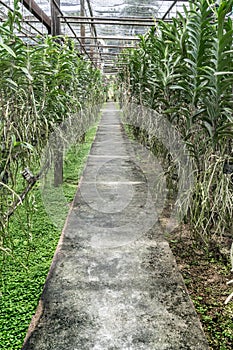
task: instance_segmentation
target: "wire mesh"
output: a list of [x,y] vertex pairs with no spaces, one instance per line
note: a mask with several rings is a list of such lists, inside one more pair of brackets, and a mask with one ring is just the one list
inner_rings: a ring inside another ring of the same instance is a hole
[[[168,20],[176,15],[177,11],[182,11],[183,4],[187,4],[187,0],[180,0],[176,1],[172,0],[104,0],[60,0],[61,34],[75,38],[78,46],[90,59],[90,55],[95,61],[99,60],[103,67],[103,61],[112,61],[113,66],[116,59],[116,54],[120,52],[123,47],[131,46],[136,46],[137,42],[135,39],[139,35],[145,34],[155,21],[164,17]],[[47,34],[47,28],[28,10],[20,2],[20,8],[22,15],[22,23],[21,30],[15,28],[15,33],[28,42],[28,37],[34,38],[39,34]],[[0,18],[2,22],[6,19],[9,8],[13,10],[14,4],[14,0],[0,0]],[[51,16],[51,2],[57,0],[35,0],[46,15]],[[101,53],[105,54],[101,58]],[[84,17],[80,18],[81,14]]]

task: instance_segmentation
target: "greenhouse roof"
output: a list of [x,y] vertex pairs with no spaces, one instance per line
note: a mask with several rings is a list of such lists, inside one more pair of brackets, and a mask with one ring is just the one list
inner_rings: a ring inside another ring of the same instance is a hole
[[[20,9],[22,16],[22,26],[20,31],[16,29],[18,35],[25,40],[36,41],[38,34],[43,35],[47,34],[51,21],[51,2],[60,21],[60,34],[76,39],[80,49],[86,56],[93,60],[107,72],[115,72],[114,62],[121,49],[127,47],[134,47],[137,43],[139,34],[145,34],[150,27],[154,25],[156,20],[161,19],[169,20],[176,15],[178,11],[182,12],[183,6],[188,0],[127,0],[26,0],[20,0]],[[6,18],[7,12],[14,8],[14,0],[0,0],[0,17],[2,22]],[[34,10],[37,6],[39,9],[39,17]],[[43,24],[39,21],[40,15],[43,19]],[[60,11],[58,8],[60,1]]]

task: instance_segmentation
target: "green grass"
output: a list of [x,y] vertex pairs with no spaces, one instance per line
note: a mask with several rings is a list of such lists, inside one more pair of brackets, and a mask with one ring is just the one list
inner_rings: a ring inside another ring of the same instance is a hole
[[[32,317],[35,312],[56,247],[61,233],[51,221],[44,207],[39,185],[33,190],[33,194],[26,200],[35,202],[30,207],[24,203],[15,213],[10,223],[10,236],[8,240],[13,252],[11,255],[1,255],[0,266],[1,270],[0,291],[0,350],[16,350],[21,349],[26,333]],[[75,194],[80,177],[88,154],[96,132],[96,127],[93,127],[86,135],[85,143],[72,147],[67,153],[64,165],[64,177],[63,192],[68,202],[71,202]],[[63,222],[69,210],[69,206],[67,206],[67,212],[64,213]]]
[[[210,306],[208,305],[203,305],[201,297],[193,298],[193,302],[197,311],[200,316],[202,324],[208,340],[210,348],[211,349],[227,350],[232,348],[233,334],[233,323],[232,321],[233,317],[233,313],[232,306],[230,303],[223,308],[221,304],[218,300]],[[220,310],[214,313],[210,311],[214,306]]]

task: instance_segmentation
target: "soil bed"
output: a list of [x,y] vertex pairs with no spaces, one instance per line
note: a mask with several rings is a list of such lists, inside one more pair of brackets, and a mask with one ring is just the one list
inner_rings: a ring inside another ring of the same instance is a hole
[[[227,237],[222,238],[221,242],[213,244],[214,249],[211,252],[207,253],[197,245],[196,241],[192,237],[188,225],[183,225],[169,236],[168,240],[173,253],[176,259],[178,267],[182,274],[190,296],[194,303],[197,312],[201,320],[203,328],[209,343],[211,350],[228,350],[232,349],[233,339],[233,299],[226,306],[224,303],[227,297],[231,294],[232,290],[231,286],[225,283],[233,278],[233,273],[230,273],[231,268],[229,254],[228,254],[231,244],[231,240]],[[215,248],[220,246],[222,249]]]

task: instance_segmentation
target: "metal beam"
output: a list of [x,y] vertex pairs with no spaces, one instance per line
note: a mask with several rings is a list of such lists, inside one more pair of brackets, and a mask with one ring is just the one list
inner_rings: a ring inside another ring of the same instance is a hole
[[[81,39],[84,38],[87,40],[93,40],[97,39],[108,40],[118,40],[135,41],[139,41],[142,40],[138,37],[134,36],[128,37],[124,36],[120,37],[114,36],[96,36],[98,37],[93,36],[89,36],[83,37],[79,35],[76,34],[73,29],[71,30],[74,36],[75,37],[69,36],[71,38]],[[64,17],[65,21],[65,25],[66,24],[71,28],[70,22]],[[36,21],[33,21],[27,20],[27,22],[31,22],[32,23]],[[57,4],[54,1],[55,5]]]
[[[76,33],[73,29],[69,22],[66,19],[66,23],[74,36],[73,38],[78,40],[78,41],[80,45],[82,51],[83,49],[83,51],[90,59],[91,61],[91,58],[87,52],[85,48],[82,44],[82,43]],[[54,4],[62,17],[63,17],[63,14],[60,8],[56,2],[57,1],[53,0]],[[70,38],[72,38],[71,36]]]
[[[76,20],[68,19],[70,24],[79,24],[83,25],[88,24],[93,24],[112,25],[116,25],[121,26],[119,25],[128,26],[141,26],[145,27],[154,26],[155,24],[155,22],[148,22],[144,23],[135,21],[133,22],[121,22],[119,21],[117,22],[109,20],[110,21],[91,21],[93,22],[81,20],[81,21]],[[165,21],[169,21],[171,20],[167,20]]]
[[[123,49],[127,49],[136,48],[136,46],[122,45],[100,45],[99,47],[104,49],[108,48],[106,49],[110,48]],[[95,45],[86,43],[87,48],[92,47],[96,47]],[[74,38],[76,37],[71,37]]]
[[93,21],[108,22],[129,22],[135,23],[133,22],[146,23],[151,23],[151,24],[158,20],[161,20],[161,17],[149,18],[128,17],[111,17],[113,18],[105,17],[98,17],[92,16],[94,17],[82,16],[65,16],[66,19],[73,20]]
[[[120,49],[118,50],[127,49],[133,49],[137,48],[137,46],[121,45],[101,45],[100,43],[99,48],[102,49]],[[96,48],[96,45],[92,44],[90,44],[86,43],[86,47],[87,49],[91,47]],[[37,37],[38,36],[34,34],[30,34],[30,38],[32,38],[32,39]],[[68,36],[68,38],[73,39],[78,39],[77,37],[73,36]],[[112,52],[101,52],[101,56],[103,54],[109,54]],[[116,53],[117,55],[119,54],[117,53]],[[123,53],[118,53],[121,54]],[[96,52],[95,54],[97,54]],[[1,0],[0,1],[1,3]]]
[[[90,14],[90,18],[93,18],[94,15],[93,14],[92,6],[91,5],[90,0],[87,0],[88,9]],[[97,37],[97,35],[98,37],[96,28],[95,23],[94,25],[91,21],[91,28],[93,29],[93,33],[90,35],[94,35],[94,37]],[[98,48],[99,51],[99,46],[97,40],[95,40],[96,47]],[[100,50],[99,52],[100,56],[101,56]]]
[[[92,6],[91,8],[90,0],[87,0],[88,9],[90,14],[90,17],[83,16],[83,17],[79,16],[80,18],[78,19],[82,19],[85,18],[84,19],[88,18],[92,20],[94,18],[93,15]],[[91,21],[92,28],[93,27],[94,34],[97,38],[97,31],[95,26]]]
[[41,23],[45,25],[48,30],[48,33],[51,34],[51,20],[46,14],[37,4],[34,0],[20,0],[23,5],[38,19]]
[[[34,30],[40,34],[41,35],[43,35],[43,33],[41,32],[28,21],[24,19],[22,20]],[[2,1],[3,0],[0,0],[0,4],[1,4],[9,10],[9,11],[14,12],[14,9],[13,9]],[[19,32],[23,33],[22,30],[19,30]],[[26,28],[23,29],[26,30]]]
[[155,19],[151,18],[147,18],[129,17],[102,17],[90,16],[92,17],[84,16],[66,16],[64,17],[68,19],[85,20],[89,20],[96,21],[94,20],[101,21],[118,21],[125,22],[123,21],[130,22],[136,22],[134,21],[141,22],[150,22],[148,23],[154,22]]
[[119,56],[128,55],[130,54],[125,52],[120,53],[110,52],[104,52],[100,55],[106,56],[110,55],[108,56]]
[[[89,36],[84,38],[87,40],[99,39],[104,40],[114,40],[119,41],[117,40],[130,41],[139,41],[142,40],[138,37],[123,37],[111,36],[107,37],[109,36],[103,36],[93,37],[93,36],[91,37]],[[82,39],[82,36],[76,36],[80,39]]]
[[61,29],[59,13],[60,5],[60,0],[56,0],[56,5],[54,0],[52,0],[50,1],[51,11],[51,32],[52,36],[59,36],[61,33]]
[[173,1],[173,2],[164,15],[163,14],[162,20],[165,20],[166,17],[175,5],[178,1],[179,0],[177,0]]
[[[83,22],[78,22],[78,24],[80,24],[81,41],[82,45],[85,46],[85,36],[86,38],[85,23]],[[84,16],[85,12],[85,4],[84,0],[80,0],[80,15],[83,16]],[[70,21],[68,22],[72,24],[72,22]]]

